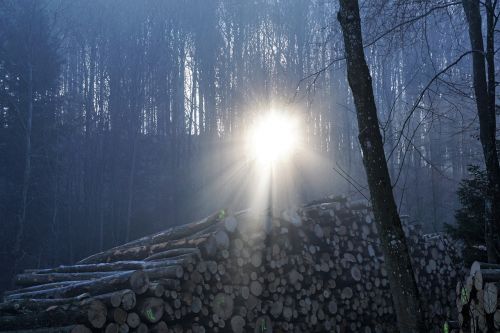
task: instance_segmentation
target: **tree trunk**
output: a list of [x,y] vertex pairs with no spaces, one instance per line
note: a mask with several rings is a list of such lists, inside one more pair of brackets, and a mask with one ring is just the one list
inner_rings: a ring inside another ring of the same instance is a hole
[[[498,262],[499,250],[499,244],[498,237],[500,230],[500,169],[496,147],[495,93],[493,47],[493,18],[490,9],[492,10],[491,1],[487,1],[488,6],[487,13],[488,19],[487,26],[487,51],[485,57],[482,30],[482,22],[479,4],[479,0],[463,0],[462,3],[466,16],[468,24],[470,41],[473,52],[472,56],[473,60],[473,82],[480,128],[480,139],[484,156],[488,181],[490,185],[491,192],[485,199],[486,206],[485,237],[488,259],[489,262]],[[485,58],[488,62],[488,83],[486,73],[486,65]]]
[[128,243],[130,240],[130,233],[131,227],[132,209],[134,189],[135,171],[136,167],[137,151],[137,145],[138,135],[136,132],[134,135],[133,142],[130,172],[129,173],[128,191],[127,208],[126,231],[126,235],[125,239]]
[[381,245],[386,263],[399,328],[401,332],[427,332],[424,321],[417,287],[404,234],[394,198],[389,174],[385,157],[369,70],[365,59],[362,41],[361,26],[358,1],[346,0],[341,0],[338,18],[343,32],[347,64],[348,79],[353,95],[357,113],[359,132],[359,140],[362,148],[363,160],[369,186],[375,219],[380,233]]
[[27,82],[28,86],[27,99],[28,106],[27,109],[27,113],[25,141],[25,165],[22,190],[22,202],[21,211],[18,230],[17,230],[14,247],[14,254],[17,256],[20,250],[24,233],[24,229],[26,222],[26,217],[28,201],[28,196],[31,174],[31,151],[32,145],[31,141],[33,112],[33,69],[31,63],[28,66],[28,77]]

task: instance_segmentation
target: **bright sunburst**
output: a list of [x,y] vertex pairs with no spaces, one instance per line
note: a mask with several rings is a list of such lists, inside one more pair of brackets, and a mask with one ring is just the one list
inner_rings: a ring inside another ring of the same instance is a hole
[[299,141],[298,120],[284,113],[277,111],[271,111],[257,119],[250,130],[247,140],[248,149],[251,157],[264,166],[271,166],[277,162],[282,161],[290,157],[297,148]]

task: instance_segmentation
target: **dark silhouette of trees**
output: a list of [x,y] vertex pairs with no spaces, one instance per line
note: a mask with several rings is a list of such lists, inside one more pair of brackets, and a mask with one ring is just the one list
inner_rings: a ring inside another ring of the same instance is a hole
[[53,36],[49,20],[43,4],[37,1],[24,0],[22,1],[3,1],[0,5],[2,38],[1,43],[0,69],[1,83],[0,98],[5,115],[3,120],[1,153],[4,163],[5,177],[3,195],[8,195],[4,211],[6,232],[4,252],[9,253],[8,267],[17,267],[18,262],[31,247],[29,230],[34,228],[40,230],[46,228],[47,222],[39,217],[36,210],[47,210],[45,206],[51,198],[51,194],[54,189],[49,177],[44,178],[45,166],[55,157],[52,145],[57,133],[53,127],[54,114],[50,111],[58,106],[57,88],[60,62],[58,52],[58,40]]
[[[344,52],[339,23],[335,20],[339,1],[292,0],[287,2],[264,0],[201,0],[167,1],[99,0],[91,1],[7,0],[0,2],[0,260],[8,267],[34,267],[69,263],[88,254],[161,229],[202,217],[222,207],[247,208],[252,192],[252,180],[242,161],[241,138],[255,115],[273,105],[298,112],[304,123],[306,153],[296,166],[296,182],[302,184],[299,201],[311,200],[333,192],[368,196],[367,180],[364,172],[354,104],[346,77]],[[414,2],[378,0],[365,2],[361,10],[365,56],[369,68],[387,162],[398,210],[424,225],[424,231],[440,232],[445,222],[453,224],[457,189],[470,164],[482,164],[482,147],[476,136],[478,125],[471,95],[471,63],[458,60],[470,50],[467,24],[460,2]],[[0,289],[10,284],[11,271],[1,274]]]
[[480,10],[480,1],[472,0],[463,0],[462,4],[467,18],[470,42],[471,48],[473,52],[472,57],[473,62],[472,66],[473,82],[477,112],[479,120],[479,135],[485,162],[487,175],[491,190],[485,200],[485,237],[488,256],[488,262],[498,263],[500,252],[500,167],[496,143],[496,121],[495,108],[496,102],[495,90],[496,86],[494,52],[494,32],[498,16],[495,12],[497,1],[488,0],[485,2],[486,14],[486,50],[483,43],[482,22]]

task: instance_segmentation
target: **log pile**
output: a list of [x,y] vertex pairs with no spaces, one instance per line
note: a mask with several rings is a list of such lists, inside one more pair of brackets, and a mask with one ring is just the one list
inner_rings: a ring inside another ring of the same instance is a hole
[[469,274],[464,282],[458,282],[456,288],[456,295],[457,293],[456,303],[459,315],[458,318],[460,326],[463,332],[477,333],[480,332],[500,332],[500,302],[499,298],[500,278],[500,265],[478,262],[477,261],[472,264]]
[[[344,197],[333,197],[304,206],[297,210],[287,210],[277,217],[245,211],[232,214],[222,211],[201,221],[163,231],[88,257],[74,265],[43,269],[28,270],[16,276],[17,289],[5,293],[4,302],[0,304],[0,331],[21,330],[32,332],[193,332],[385,332],[395,331],[395,317],[386,271],[378,243],[378,234],[369,208],[366,203],[349,201]],[[449,239],[440,234],[420,236],[417,227],[408,227],[407,233],[419,285],[427,307],[426,315],[433,331],[440,331],[455,309],[455,287],[459,274],[456,267],[460,266],[458,256]]]

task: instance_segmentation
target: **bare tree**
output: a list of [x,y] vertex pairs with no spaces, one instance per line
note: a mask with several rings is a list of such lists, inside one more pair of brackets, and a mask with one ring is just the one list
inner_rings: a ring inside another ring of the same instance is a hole
[[475,99],[480,127],[480,139],[482,147],[488,180],[491,187],[491,194],[485,199],[486,205],[485,238],[488,257],[488,262],[498,262],[500,246],[499,238],[500,226],[500,169],[496,145],[495,95],[494,43],[494,31],[497,20],[494,11],[497,1],[486,0],[487,32],[487,42],[486,53],[484,48],[481,17],[479,0],[463,0],[462,4],[467,18],[471,47],[473,52],[472,59],[473,82],[475,95]]
[[381,238],[381,245],[388,270],[388,274],[400,332],[427,332],[421,307],[418,290],[411,263],[408,248],[395,201],[384,151],[369,69],[365,59],[362,40],[360,15],[358,1],[348,0],[341,0],[338,15],[338,19],[341,25],[345,47],[348,80],[353,94],[359,129],[359,134],[358,138],[362,149],[363,161],[367,177],[375,219]]

